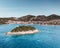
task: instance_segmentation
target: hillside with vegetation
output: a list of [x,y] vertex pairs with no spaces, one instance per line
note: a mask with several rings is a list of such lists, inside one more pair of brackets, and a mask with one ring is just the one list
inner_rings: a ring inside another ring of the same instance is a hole
[[10,21],[8,20],[15,21],[16,21],[15,17],[12,17],[8,18],[0,18],[0,24],[6,24],[6,22]]
[[35,16],[33,15],[29,15],[23,16],[19,18],[18,19],[18,20],[25,21],[47,21],[51,20],[60,19],[60,16],[55,14],[53,14],[48,16],[42,15]]
[[19,18],[18,19],[18,20],[23,21],[46,21],[46,16],[44,15],[40,15],[36,16],[32,15],[25,15],[27,16],[23,16]]
[[18,18],[14,17],[6,18],[0,18],[0,24],[7,24],[21,22],[19,23],[24,22],[29,22],[35,24],[51,24],[56,25],[60,25],[60,15],[53,14],[48,16],[42,15],[35,16],[33,15],[28,15],[22,16]]

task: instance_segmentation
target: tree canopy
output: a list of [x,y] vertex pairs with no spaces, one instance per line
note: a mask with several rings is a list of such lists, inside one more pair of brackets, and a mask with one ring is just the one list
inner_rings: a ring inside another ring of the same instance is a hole
[[35,30],[35,28],[31,26],[20,26],[15,28],[10,32],[15,32],[24,31]]

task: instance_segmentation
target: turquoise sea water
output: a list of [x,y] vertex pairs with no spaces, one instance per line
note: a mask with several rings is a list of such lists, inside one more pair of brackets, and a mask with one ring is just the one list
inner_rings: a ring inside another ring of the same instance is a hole
[[59,25],[53,26],[49,25],[51,26],[47,25],[49,26],[34,25],[30,25],[33,26],[37,29],[42,31],[36,34],[26,35],[15,36],[7,35],[5,33],[10,31],[16,27],[20,25],[21,26],[23,25],[19,24],[6,24],[4,25],[0,25],[0,48],[60,48],[60,26]]

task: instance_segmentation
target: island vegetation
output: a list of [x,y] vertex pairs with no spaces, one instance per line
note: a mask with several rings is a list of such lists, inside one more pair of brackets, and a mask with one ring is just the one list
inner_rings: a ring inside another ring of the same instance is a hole
[[32,26],[20,26],[15,28],[11,31],[6,33],[6,35],[19,35],[30,34],[34,34],[39,32],[41,32],[34,27]]
[[15,28],[10,32],[19,32],[26,31],[33,30],[31,31],[35,30],[35,28],[31,26],[20,26]]

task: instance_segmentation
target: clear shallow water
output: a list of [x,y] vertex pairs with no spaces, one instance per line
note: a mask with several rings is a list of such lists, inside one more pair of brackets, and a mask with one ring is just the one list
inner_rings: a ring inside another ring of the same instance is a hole
[[19,24],[7,24],[5,25],[0,25],[0,48],[60,48],[60,26],[56,25],[57,26],[46,26],[34,25],[30,25],[33,26],[37,29],[41,30],[42,31],[36,34],[28,35],[12,36],[5,35],[5,32],[9,32],[10,31],[17,26],[19,26]]

